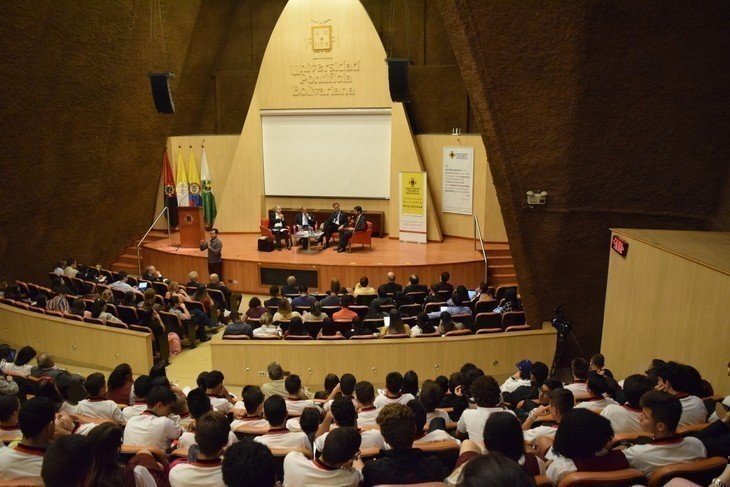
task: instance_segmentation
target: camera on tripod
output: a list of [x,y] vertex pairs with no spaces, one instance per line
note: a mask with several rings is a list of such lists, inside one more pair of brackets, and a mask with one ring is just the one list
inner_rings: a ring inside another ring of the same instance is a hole
[[572,323],[566,320],[565,321],[564,310],[562,306],[556,306],[554,309],[554,317],[552,321],[552,326],[557,330],[558,334],[564,336],[568,335],[571,331],[572,327]]

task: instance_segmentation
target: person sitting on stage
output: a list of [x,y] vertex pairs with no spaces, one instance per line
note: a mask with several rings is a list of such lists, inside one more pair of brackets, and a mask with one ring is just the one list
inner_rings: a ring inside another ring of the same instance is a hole
[[362,206],[355,206],[355,218],[352,226],[345,227],[340,234],[340,242],[336,252],[340,253],[345,252],[349,241],[356,231],[364,231],[367,227],[367,223],[363,214]]
[[369,281],[367,276],[362,276],[359,281],[355,286],[353,291],[353,295],[355,298],[360,295],[374,295],[378,293],[373,287],[369,286]]
[[324,249],[328,248],[333,233],[341,231],[347,221],[344,212],[340,210],[340,205],[336,201],[333,205],[333,212],[327,220],[322,227],[323,235],[316,243],[321,243],[323,238],[325,242],[323,248]]
[[297,225],[299,230],[310,228],[314,228],[316,225],[315,218],[308,213],[306,207],[302,206],[300,212],[296,214],[295,221],[295,225]]
[[293,297],[299,295],[299,289],[297,286],[297,281],[295,276],[291,275],[286,278],[286,283],[281,290],[281,294],[285,297]]
[[279,295],[280,290],[278,285],[271,285],[269,292],[271,297],[263,303],[265,307],[278,307],[279,303],[281,299]]
[[332,278],[327,296],[320,301],[322,306],[341,306],[341,297],[342,289],[339,280],[335,278]]
[[282,247],[281,240],[284,239],[288,250],[291,250],[291,241],[289,229],[286,224],[285,217],[280,206],[277,206],[270,219],[269,226],[275,237],[276,247],[280,251]]
[[293,299],[291,303],[292,307],[304,307],[309,308],[318,301],[315,297],[308,294],[308,287],[305,283],[299,286],[299,296]]

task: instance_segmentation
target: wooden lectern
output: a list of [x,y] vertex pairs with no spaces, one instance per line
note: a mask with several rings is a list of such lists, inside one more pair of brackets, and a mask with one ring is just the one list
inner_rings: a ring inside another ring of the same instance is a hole
[[203,207],[178,207],[180,235],[180,244],[181,248],[200,248],[200,241],[205,239],[203,209]]

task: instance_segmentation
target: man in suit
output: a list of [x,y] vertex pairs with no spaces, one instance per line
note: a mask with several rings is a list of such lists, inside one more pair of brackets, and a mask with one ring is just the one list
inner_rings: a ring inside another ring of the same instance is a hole
[[[295,224],[298,228],[296,229],[300,231],[306,229],[316,229],[316,223],[314,217],[309,215],[305,207],[302,207],[300,212],[296,215],[295,220]],[[308,238],[302,238],[298,240],[302,245],[302,249],[308,249],[309,243]]]
[[352,227],[348,226],[343,229],[340,236],[340,242],[337,251],[339,253],[344,252],[347,247],[347,244],[355,231],[364,231],[367,227],[367,223],[363,214],[362,208],[359,206],[355,206],[355,218]]
[[324,249],[328,248],[330,239],[332,238],[332,234],[343,229],[347,222],[346,215],[340,208],[339,203],[335,202],[333,205],[333,212],[323,226],[323,236],[319,239],[318,243],[321,243],[323,238],[325,238]]

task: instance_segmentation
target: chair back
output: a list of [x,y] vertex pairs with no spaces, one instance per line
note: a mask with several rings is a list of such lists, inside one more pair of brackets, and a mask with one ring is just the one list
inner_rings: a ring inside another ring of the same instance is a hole
[[398,309],[402,316],[415,316],[423,310],[422,306],[419,304],[413,303],[415,304],[407,304],[401,305]]
[[69,320],[82,322],[84,321],[82,317],[74,314],[68,313],[64,313],[63,316],[64,318]]
[[469,314],[456,314],[452,316],[452,320],[457,323],[459,323],[470,329],[474,327],[474,319],[473,315]]
[[227,334],[229,335],[224,334],[222,337],[222,340],[231,340],[235,341],[248,340],[252,339],[247,335],[245,334]]
[[356,297],[355,301],[357,305],[363,305],[368,306],[373,300],[377,298],[377,294],[360,294]]
[[495,299],[490,299],[492,300],[480,301],[476,302],[474,310],[475,314],[493,312],[498,305],[498,301]]
[[453,291],[445,290],[438,290],[438,296],[444,300],[445,301],[446,301],[451,298],[452,292]]
[[437,457],[448,471],[452,471],[454,469],[459,453],[459,444],[454,440],[443,440],[426,443],[420,443],[416,446],[421,450]]
[[593,487],[591,486],[602,487],[626,487],[638,484],[645,485],[647,479],[641,471],[634,469],[623,469],[622,470],[595,472],[573,472],[565,475],[558,485],[561,487]]
[[369,307],[366,305],[362,305],[356,304],[358,305],[352,305],[348,308],[357,314],[360,319],[364,319],[367,314]]
[[438,338],[441,336],[437,331],[435,332],[426,334],[422,334],[424,333],[415,336],[414,338]]
[[406,334],[387,334],[382,336],[383,339],[401,339],[410,338],[410,335]]
[[344,336],[338,332],[337,332],[333,335],[319,335],[316,340],[328,340],[332,341],[339,340],[345,340]]
[[382,318],[372,318],[368,319],[364,319],[362,323],[363,323],[363,327],[367,328],[374,332],[375,332],[381,327],[385,326],[384,319]]
[[371,340],[379,338],[376,335],[372,334],[367,334],[365,335],[352,335],[349,340]]
[[427,313],[436,312],[440,311],[440,308],[447,305],[445,301],[440,301],[438,302],[430,302],[425,304],[424,307],[424,311]]
[[484,313],[478,313],[475,318],[474,322],[475,330],[490,329],[494,328],[502,330],[502,317],[499,313],[489,312]]
[[422,291],[414,291],[406,294],[407,297],[412,301],[417,304],[422,304],[424,301],[427,295],[427,293]]
[[322,311],[327,314],[330,318],[334,315],[333,314],[341,310],[341,306],[322,306]]
[[332,324],[332,328],[337,332],[344,333],[351,331],[353,323],[351,319],[343,319],[341,320],[334,320]]
[[87,323],[99,325],[103,326],[105,324],[104,323],[101,319],[90,317],[85,317],[84,316],[83,321]]
[[21,309],[28,311],[30,310],[30,305],[21,301],[15,301],[14,304],[15,307]]
[[139,317],[136,308],[129,306],[120,305],[117,307],[118,315],[119,319],[128,325],[135,324],[139,323]]
[[703,459],[690,462],[680,463],[669,465],[655,470],[649,477],[648,487],[658,487],[663,485],[673,478],[678,477],[694,482],[700,485],[709,485],[713,478],[717,477],[723,472],[726,467],[728,462],[726,458],[720,457],[710,457],[712,458]]
[[445,333],[444,337],[445,336],[447,337],[458,336],[470,335],[472,334],[471,330],[467,329],[462,329],[464,330],[455,330]]
[[221,309],[228,308],[226,301],[225,296],[221,290],[208,288],[208,293],[213,300]]
[[153,281],[155,282],[152,282],[152,287],[158,295],[165,296],[169,291],[169,287],[166,283],[157,281]]
[[308,335],[289,335],[284,337],[284,340],[299,341],[314,340],[312,339],[314,338],[307,334]]
[[30,306],[29,309],[31,311],[42,314],[45,314],[46,310],[43,308],[34,306]]
[[476,334],[486,334],[501,333],[503,330],[500,328],[484,328],[476,331]]
[[54,316],[63,318],[64,316],[62,312],[54,310],[50,310],[46,309],[44,313],[48,316]]
[[515,325],[507,327],[504,331],[507,332],[525,331],[530,330],[530,326],[526,324],[521,324],[523,325]]
[[514,289],[516,293],[517,292],[518,286],[513,284],[511,285],[505,285],[497,287],[495,294],[495,300],[498,302],[502,300],[505,296],[506,292],[510,289]]
[[526,323],[525,313],[522,311],[511,311],[503,314],[502,319],[501,326],[504,328],[515,325],[522,325]]
[[113,322],[108,322],[107,321],[106,326],[114,328],[123,329],[127,330],[129,328],[126,324]]

